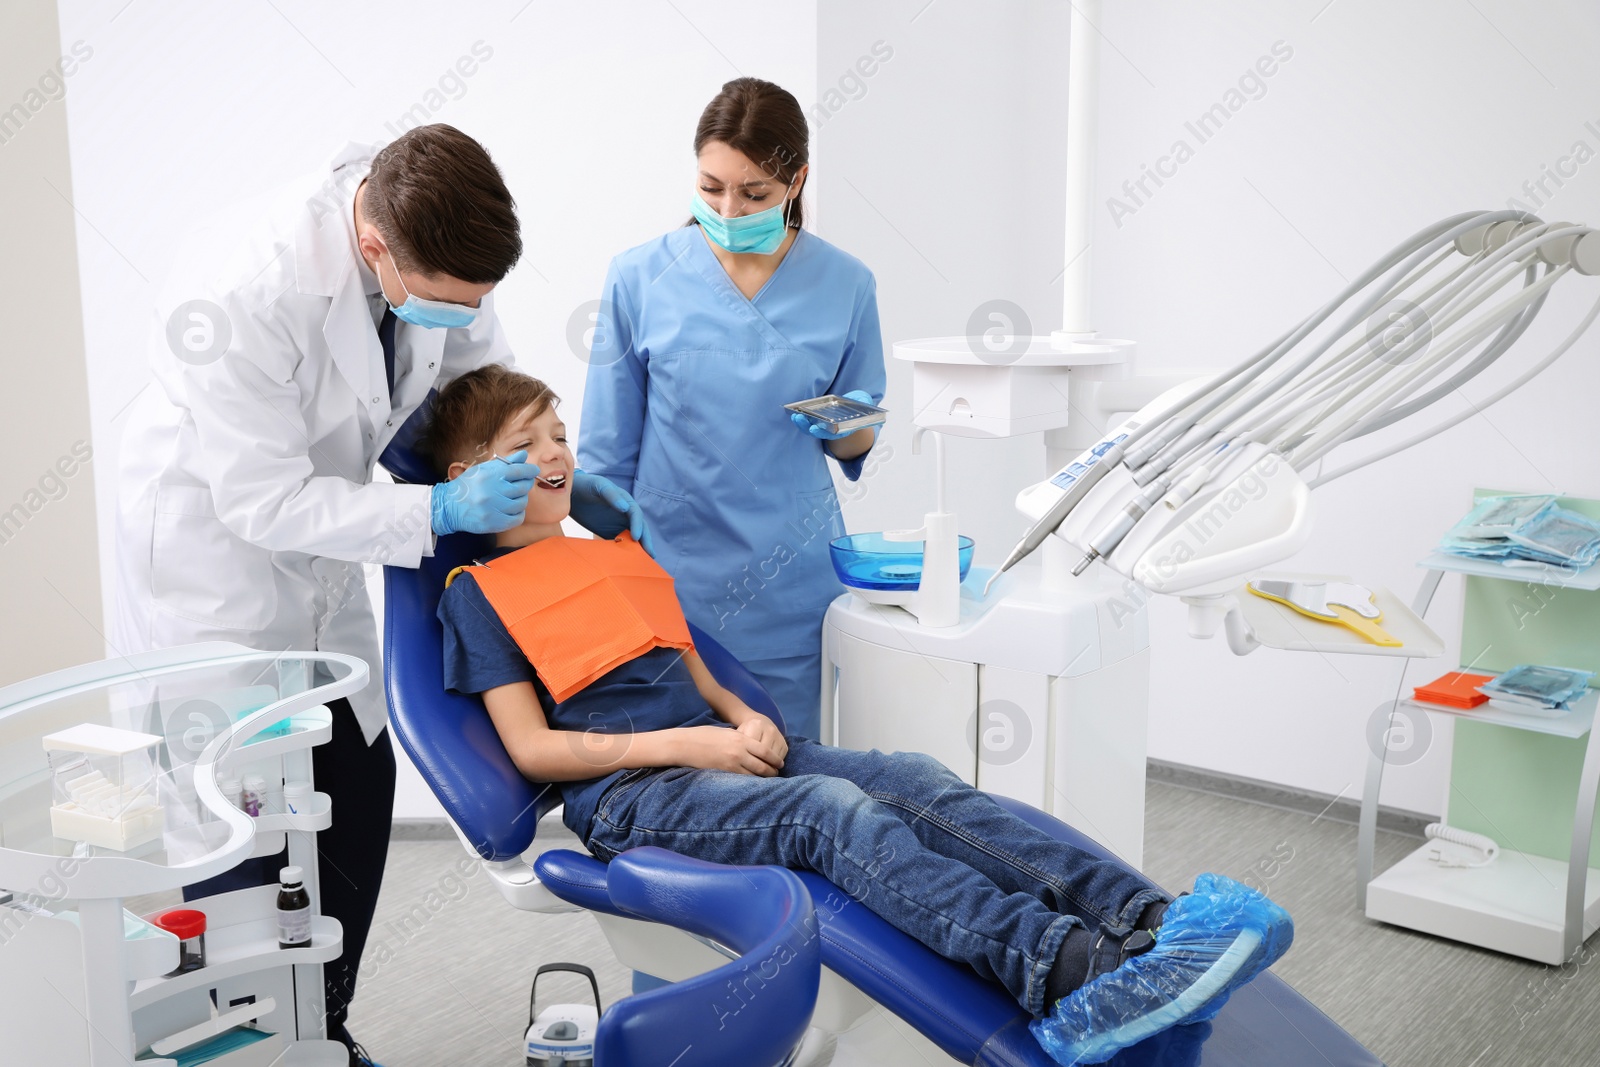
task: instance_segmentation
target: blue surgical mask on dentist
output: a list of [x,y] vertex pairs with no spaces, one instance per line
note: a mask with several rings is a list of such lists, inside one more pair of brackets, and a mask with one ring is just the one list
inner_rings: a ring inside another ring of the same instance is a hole
[[781,204],[753,214],[728,218],[722,216],[708,205],[697,190],[691,201],[692,214],[708,237],[715,243],[729,252],[771,254],[781,245],[787,230],[786,216],[791,184],[785,191],[785,196]]
[[470,326],[475,322],[479,309],[455,303],[423,299],[411,294],[404,284],[397,266],[390,254],[391,267],[402,290],[406,292],[406,300],[398,307],[391,302],[390,307],[398,319],[412,325],[427,328],[456,328]]

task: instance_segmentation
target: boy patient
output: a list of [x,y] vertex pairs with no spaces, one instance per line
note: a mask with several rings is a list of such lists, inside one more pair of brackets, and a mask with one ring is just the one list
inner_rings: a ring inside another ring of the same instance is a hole
[[770,864],[818,872],[903,932],[1005,987],[1034,1018],[1029,1028],[1048,1053],[1060,1063],[1095,1063],[1168,1027],[1211,1019],[1231,992],[1282,956],[1294,936],[1289,915],[1259,892],[1220,875],[1202,874],[1192,892],[1173,899],[1136,874],[1053,838],[1023,821],[926,754],[842,749],[791,735],[717,683],[695,651],[668,575],[626,533],[614,541],[566,537],[560,525],[569,508],[573,455],[551,391],[540,380],[490,365],[452,381],[439,395],[423,444],[442,475],[454,481],[476,463],[525,460],[540,467],[522,524],[496,536],[496,548],[454,574],[440,601],[446,687],[481,697],[509,755],[526,778],[560,788],[565,823],[602,862],[647,843],[725,865]]

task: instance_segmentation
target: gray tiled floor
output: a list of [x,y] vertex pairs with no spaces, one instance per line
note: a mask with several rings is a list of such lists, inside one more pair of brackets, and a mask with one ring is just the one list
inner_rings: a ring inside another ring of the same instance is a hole
[[[1275,970],[1393,1067],[1590,1067],[1600,1063],[1600,967],[1549,968],[1367,921],[1353,904],[1354,827],[1152,782],[1148,793],[1146,871],[1167,887],[1184,888],[1205,869],[1263,884],[1296,917],[1297,943]],[[463,854],[455,841],[396,841],[351,1023],[355,1035],[388,1067],[517,1066],[531,975],[539,963],[568,959],[596,968],[606,1004],[628,993],[628,974],[611,959],[593,919],[586,915],[541,916],[514,912],[479,873],[461,881],[456,864]],[[1416,845],[1413,839],[1381,834],[1380,865],[1392,862]],[[576,999],[579,987],[576,981],[548,989],[560,999]]]

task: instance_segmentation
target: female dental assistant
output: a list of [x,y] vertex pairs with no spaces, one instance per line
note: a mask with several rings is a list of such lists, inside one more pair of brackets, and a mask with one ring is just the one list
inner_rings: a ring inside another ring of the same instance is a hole
[[[503,531],[521,523],[536,467],[525,462],[486,464],[470,486],[374,483],[373,466],[433,387],[477,367],[513,359],[493,309],[492,291],[523,250],[514,203],[495,164],[477,142],[447,125],[414,128],[381,150],[352,143],[316,173],[262,202],[243,203],[195,235],[167,287],[150,356],[156,387],[142,392],[123,435],[118,538],[118,611],[112,644],[122,654],[198,641],[224,640],[271,652],[321,649],[361,657],[373,671],[367,687],[332,704],[332,739],[312,751],[316,788],[333,797],[333,825],[318,834],[322,910],[344,926],[343,954],[324,968],[328,1036],[350,1046],[350,1064],[368,1063],[343,1027],[381,883],[391,825],[395,774],[375,623],[365,587],[363,563],[416,566],[440,533]],[[599,478],[574,478],[574,498],[587,500],[578,521],[609,537],[643,520],[627,495]],[[248,862],[190,891],[215,892],[275,881],[280,863]],[[278,664],[278,676],[229,680],[230,686],[287,684],[291,660]]]
[[739,657],[773,693],[791,733],[815,739],[819,734],[822,615],[841,589],[829,559],[828,542],[844,532],[828,466],[832,458],[853,481],[876,437],[871,428],[835,437],[785,410],[782,405],[833,392],[879,402],[886,384],[873,276],[862,263],[801,227],[801,193],[809,170],[806,121],[794,96],[770,82],[744,77],[727,83],[702,114],[694,140],[697,164],[691,224],[621,254],[610,265],[587,376],[579,448],[581,465],[632,492],[650,520],[658,559],[674,577],[685,615]]

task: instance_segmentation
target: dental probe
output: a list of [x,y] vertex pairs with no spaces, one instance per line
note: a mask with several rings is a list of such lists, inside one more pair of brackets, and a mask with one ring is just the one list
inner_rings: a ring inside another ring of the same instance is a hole
[[[536,480],[539,481],[552,488],[560,488],[560,485],[552,482],[542,474],[536,476]],[[507,464],[512,462],[505,457],[501,457],[496,453],[492,453],[492,458]]]

